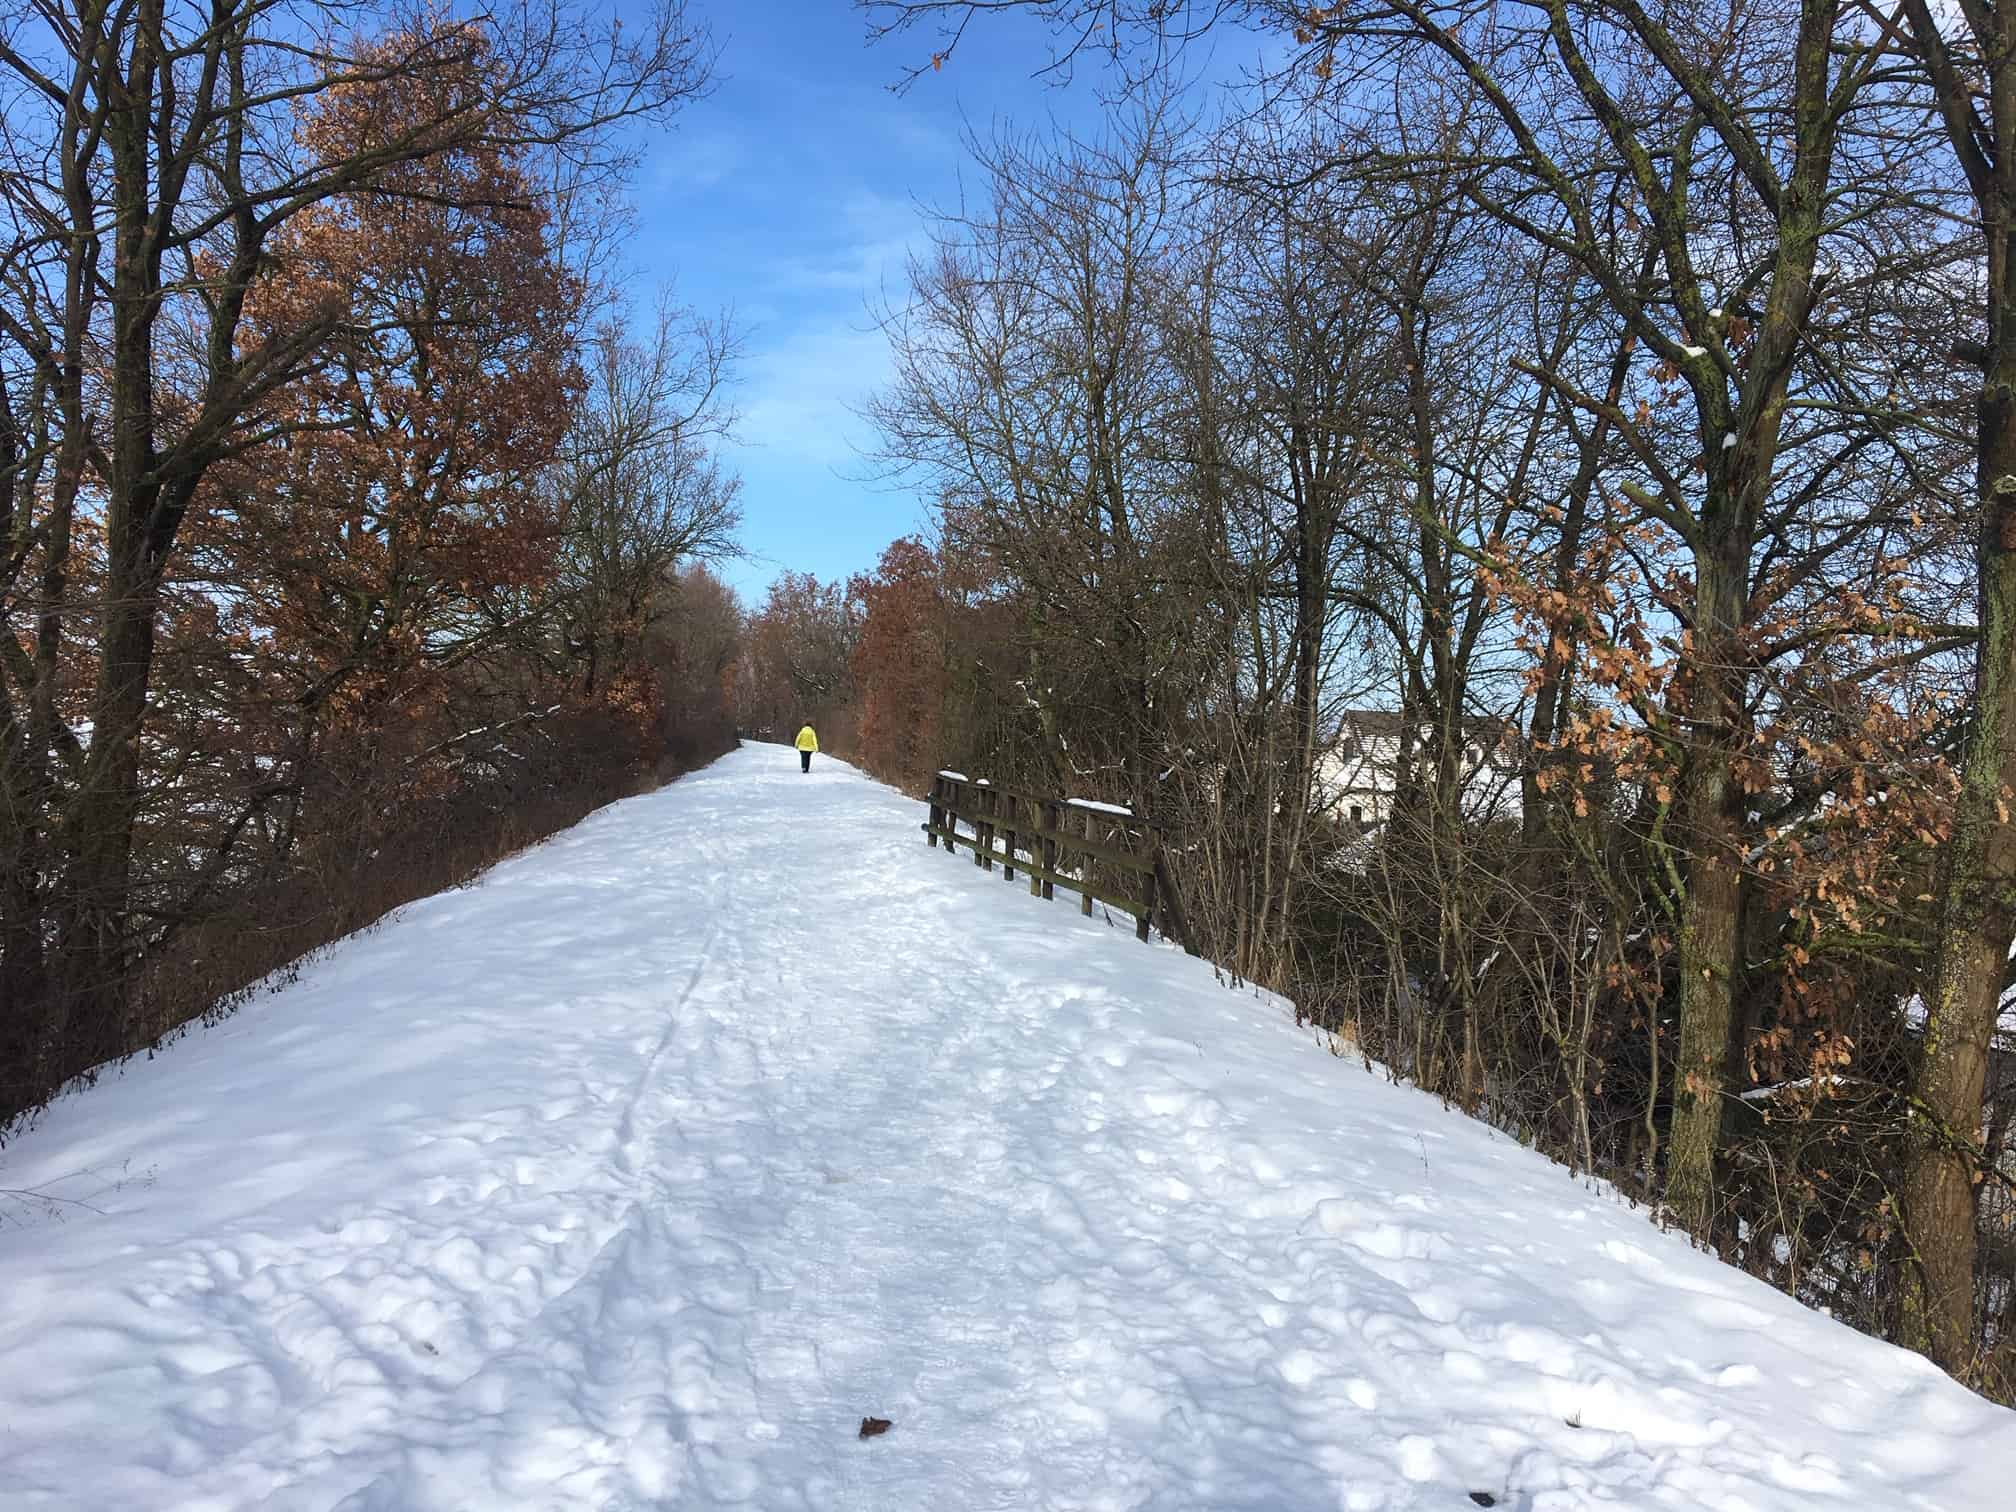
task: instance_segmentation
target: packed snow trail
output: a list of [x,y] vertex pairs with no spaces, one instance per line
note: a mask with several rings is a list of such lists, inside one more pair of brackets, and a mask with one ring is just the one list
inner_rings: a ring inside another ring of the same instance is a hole
[[[1277,1001],[1223,989],[1204,966],[924,846],[920,806],[821,756],[806,777],[788,748],[751,746],[657,794],[624,803],[308,964],[299,981],[60,1105],[0,1157],[0,1184],[90,1205],[0,1208],[0,1499],[10,1508],[855,1508],[1469,1509],[1480,1491],[1504,1508],[2004,1509],[2016,1463],[2016,1417],[1966,1393],[1919,1359],[1841,1328],[1700,1254],[1513,1142],[1320,1050]],[[886,1437],[856,1437],[868,1414],[895,1420]]]

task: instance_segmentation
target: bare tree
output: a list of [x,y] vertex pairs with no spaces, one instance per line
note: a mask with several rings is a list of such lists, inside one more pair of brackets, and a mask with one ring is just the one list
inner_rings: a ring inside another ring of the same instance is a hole
[[734,420],[720,400],[736,347],[731,333],[670,306],[661,309],[649,344],[636,342],[612,324],[592,344],[589,393],[553,484],[567,532],[566,570],[561,583],[568,649],[583,661],[585,686],[592,691],[604,666],[621,660],[632,641],[649,628],[660,592],[682,565],[734,555],[739,481],[724,473],[712,449]]
[[874,408],[888,464],[942,497],[948,551],[973,559],[977,574],[1020,585],[1028,608],[1026,664],[1009,673],[1034,715],[1051,774],[1150,803],[1161,716],[1154,692],[1181,653],[1188,616],[1174,562],[1197,543],[1176,501],[1183,483],[1158,419],[1174,400],[1174,374],[1159,339],[1180,234],[1171,119],[1151,102],[1099,143],[1064,142],[1054,154],[1027,143],[999,141],[987,155],[988,203],[976,215],[943,219],[936,247],[912,271],[912,303],[891,325],[899,377]]

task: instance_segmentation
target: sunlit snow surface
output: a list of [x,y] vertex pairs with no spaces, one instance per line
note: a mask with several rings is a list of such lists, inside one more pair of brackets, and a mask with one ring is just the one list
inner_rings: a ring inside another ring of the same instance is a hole
[[[468,889],[428,900],[307,968],[298,983],[61,1106],[0,1157],[0,1186],[90,1198],[57,1218],[10,1203],[0,1240],[0,1500],[6,1507],[460,1509],[595,1507],[1468,1509],[1479,1490],[1503,1507],[2007,1509],[2016,1473],[2016,1415],[1988,1407],[1915,1358],[1837,1326],[1701,1255],[1512,1142],[1320,1050],[1277,1001],[1226,991],[1201,964],[924,846],[923,809],[830,760],[757,745],[662,792],[610,808]],[[867,1414],[895,1420],[886,1437],[856,1437]]]

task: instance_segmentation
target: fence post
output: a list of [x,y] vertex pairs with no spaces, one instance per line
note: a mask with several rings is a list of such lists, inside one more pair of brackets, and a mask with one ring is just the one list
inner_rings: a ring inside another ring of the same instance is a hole
[[1160,906],[1164,918],[1163,933],[1177,940],[1189,955],[1199,956],[1201,952],[1198,944],[1193,938],[1180,906],[1180,897],[1173,878],[1165,868],[1164,854],[1159,837],[1156,837],[1153,862]]
[[1026,799],[1030,809],[1032,828],[1030,834],[1029,894],[1033,897],[1042,897],[1043,844],[1040,833],[1044,825],[1043,805],[1039,799]]
[[976,788],[973,818],[975,837],[973,857],[974,865],[983,869],[991,869],[991,827],[986,818],[991,804],[991,788]]
[[1054,877],[1059,865],[1059,851],[1055,836],[1062,823],[1055,801],[1046,801],[1039,806],[1044,834],[1041,842],[1043,867],[1047,875],[1042,879],[1040,894],[1044,900],[1054,900]]
[[1017,810],[1018,800],[1014,794],[1003,792],[1000,796],[1005,809],[1007,823],[1005,828],[1004,881],[1013,882],[1015,877],[1017,838]]
[[931,848],[936,848],[940,842],[936,830],[942,826],[942,810],[939,799],[944,785],[943,776],[933,776],[929,793],[929,823],[927,831],[927,839]]
[[1157,888],[1157,877],[1155,869],[1151,868],[1143,874],[1143,901],[1137,917],[1136,931],[1137,939],[1146,943],[1150,937],[1151,922],[1155,907]]
[[[1093,910],[1093,900],[1091,892],[1093,857],[1088,849],[1082,855],[1079,869],[1081,900],[1080,915],[1089,917]],[[1085,817],[1085,836],[1088,846],[1097,843],[1096,832],[1097,812],[1087,807],[1084,811]]]

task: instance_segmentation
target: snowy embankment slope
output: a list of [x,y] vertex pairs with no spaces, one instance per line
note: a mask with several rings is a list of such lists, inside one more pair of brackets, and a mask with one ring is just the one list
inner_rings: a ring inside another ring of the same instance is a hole
[[[6,1507],[468,1509],[531,1507],[1469,1509],[1473,1490],[1515,1508],[2007,1508],[2016,1423],[1913,1357],[1853,1333],[1714,1263],[1505,1138],[1319,1051],[1276,1002],[1219,988],[1205,968],[924,847],[918,806],[821,757],[807,778],[784,748],[750,747],[660,793],[627,802],[311,963],[296,984],[58,1107],[0,1157],[0,1185],[89,1199],[57,1220],[13,1204],[0,1239],[0,1500]],[[856,1438],[864,1414],[895,1420],[887,1437]]]

